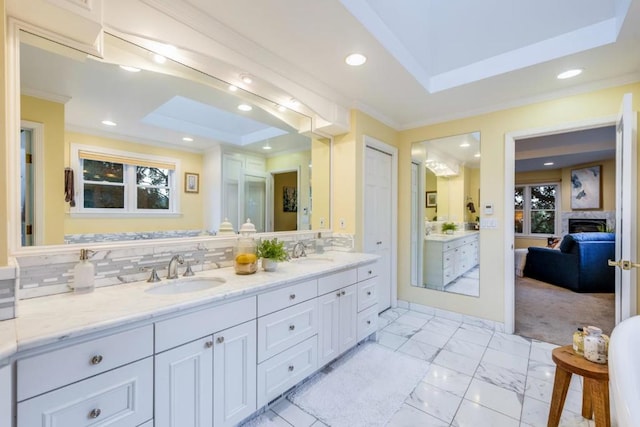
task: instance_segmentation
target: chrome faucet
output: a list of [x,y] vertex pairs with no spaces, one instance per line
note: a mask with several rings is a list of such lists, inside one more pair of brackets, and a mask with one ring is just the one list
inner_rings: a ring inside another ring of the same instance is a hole
[[174,279],[178,278],[177,265],[178,264],[182,264],[184,263],[184,259],[182,255],[174,255],[169,262],[168,267],[167,275],[167,279]]
[[306,247],[304,243],[300,241],[296,242],[292,250],[292,258],[306,257],[306,253],[305,251]]

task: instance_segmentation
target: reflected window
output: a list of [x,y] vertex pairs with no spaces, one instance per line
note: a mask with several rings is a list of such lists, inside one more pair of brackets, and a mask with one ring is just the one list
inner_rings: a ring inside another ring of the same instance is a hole
[[163,161],[136,158],[134,153],[110,152],[102,152],[98,147],[89,149],[85,148],[75,148],[77,163],[82,172],[78,180],[80,200],[76,212],[89,213],[118,212],[122,213],[155,212],[162,213],[173,212],[177,206],[175,186],[175,164],[169,160]]
[[559,204],[560,198],[560,187],[559,183],[549,183],[547,184],[525,185],[515,187],[514,195],[514,215],[515,233],[522,235],[553,235],[558,233]]

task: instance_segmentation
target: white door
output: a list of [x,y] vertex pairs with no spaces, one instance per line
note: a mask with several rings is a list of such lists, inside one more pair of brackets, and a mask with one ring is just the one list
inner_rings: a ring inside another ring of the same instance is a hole
[[637,214],[636,210],[637,190],[637,114],[632,108],[632,93],[624,94],[616,128],[617,137],[616,170],[616,262],[611,264],[617,265],[615,290],[616,296],[615,304],[616,324],[629,317],[636,314],[637,288],[637,276],[635,266],[638,261],[636,257],[637,233]]
[[334,359],[340,354],[340,331],[339,327],[340,309],[340,290],[335,291],[318,297],[318,323],[319,327],[318,332],[318,366],[322,366]]
[[218,427],[236,426],[240,421],[252,414],[256,409],[256,321],[254,320],[225,330],[214,334],[213,377],[214,381],[213,396],[213,402],[214,424]]
[[367,145],[365,152],[365,183],[364,206],[364,252],[375,254],[381,257],[378,261],[379,268],[378,295],[378,310],[383,311],[391,306],[392,298],[392,284],[391,280],[392,264],[391,250],[392,246],[392,181],[392,155]]
[[357,285],[353,285],[340,290],[339,304],[340,318],[339,324],[340,330],[340,353],[341,353],[356,345],[357,341]]
[[154,395],[155,409],[155,427],[190,427],[211,426],[213,422],[213,363],[212,338],[209,336],[164,352],[155,356],[155,391]]

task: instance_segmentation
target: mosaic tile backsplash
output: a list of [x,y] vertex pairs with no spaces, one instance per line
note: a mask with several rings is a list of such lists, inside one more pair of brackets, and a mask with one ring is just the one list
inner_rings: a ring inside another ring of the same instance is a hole
[[[96,272],[95,287],[109,286],[143,280],[149,277],[151,268],[155,268],[160,277],[166,276],[167,266],[172,255],[182,254],[186,263],[180,267],[180,273],[190,264],[194,272],[232,266],[235,237],[225,238],[219,237],[208,239],[186,239],[182,242],[170,242],[160,241],[141,246],[125,246],[96,251],[90,260],[94,265]],[[68,283],[73,281],[73,268],[78,263],[79,251],[73,253],[49,255],[20,256],[16,258],[20,273],[18,298],[23,299],[55,294],[69,292]],[[354,247],[353,235],[325,232],[322,238],[325,250],[352,251]],[[277,234],[277,238],[286,242],[286,249],[290,252],[297,241],[303,241],[308,248],[309,253],[316,252],[316,233],[309,232],[287,235]],[[89,243],[86,249],[92,249]],[[264,235],[266,239],[271,235]]]

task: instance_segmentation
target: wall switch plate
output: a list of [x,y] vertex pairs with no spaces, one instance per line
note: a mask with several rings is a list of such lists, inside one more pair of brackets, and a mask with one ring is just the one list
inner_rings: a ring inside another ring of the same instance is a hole
[[339,223],[341,229],[345,229],[346,227],[346,222],[344,218],[340,218]]

